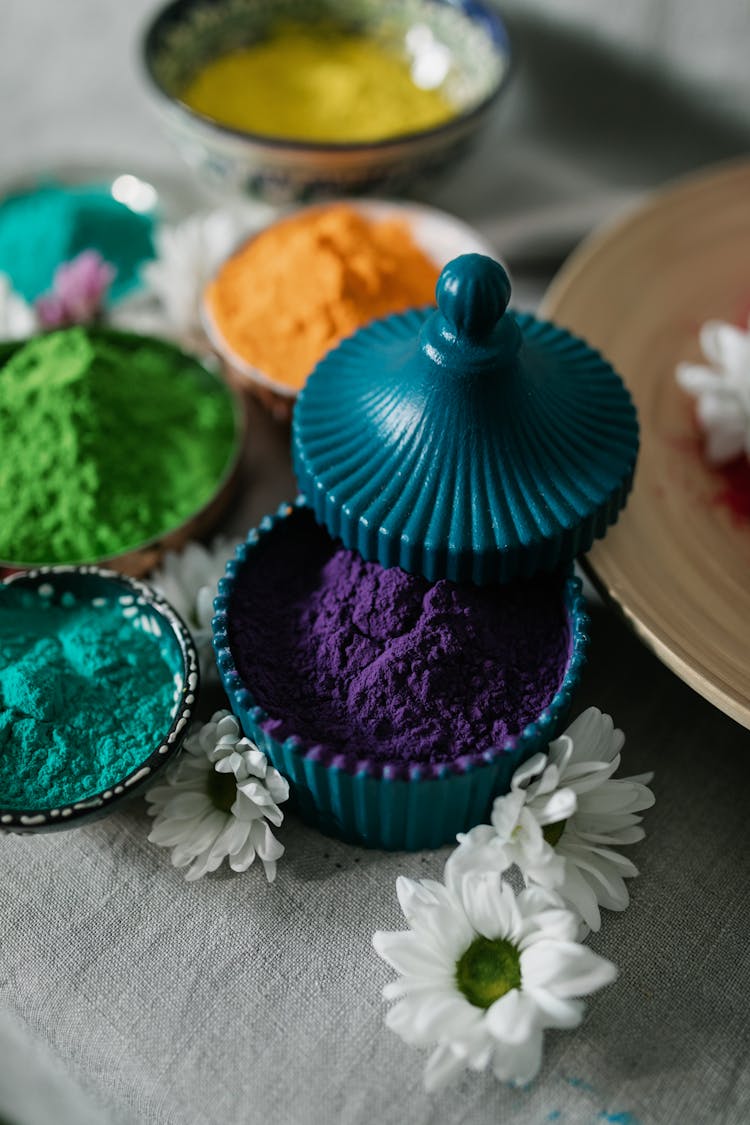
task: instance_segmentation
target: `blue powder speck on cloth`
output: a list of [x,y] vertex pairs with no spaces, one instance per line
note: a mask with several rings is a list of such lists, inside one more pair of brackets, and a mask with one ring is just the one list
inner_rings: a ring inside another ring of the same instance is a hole
[[114,198],[106,184],[65,185],[49,182],[30,190],[8,195],[0,203],[0,272],[9,275],[13,288],[29,302],[50,290],[56,268],[88,248],[96,250],[117,269],[110,296],[115,301],[138,286],[140,265],[154,256],[152,215],[136,213]]
[[581,1078],[573,1077],[568,1077],[566,1080],[571,1087],[583,1090],[583,1091],[593,1093],[595,1088]]
[[145,760],[168,731],[175,708],[175,679],[159,639],[135,627],[113,603],[52,605],[35,592],[0,587],[0,807],[12,809],[49,809],[84,799],[115,784]]
[[610,1125],[639,1125],[638,1119],[626,1110],[622,1112],[611,1113],[602,1112],[599,1116],[600,1120],[610,1123]]

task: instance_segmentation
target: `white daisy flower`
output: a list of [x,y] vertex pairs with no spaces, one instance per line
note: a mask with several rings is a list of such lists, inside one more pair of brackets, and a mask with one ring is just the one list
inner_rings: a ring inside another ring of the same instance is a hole
[[563,735],[550,744],[548,755],[536,754],[513,774],[510,793],[494,800],[490,825],[481,825],[458,837],[459,845],[446,862],[446,877],[455,879],[462,872],[488,868],[501,871],[516,863],[527,881],[556,891],[592,931],[601,928],[600,906],[620,912],[628,906],[629,896],[625,880],[638,874],[636,866],[616,849],[641,840],[645,835],[639,813],[654,805],[654,795],[647,785],[652,774],[616,780],[612,776],[619,767],[624,734],[613,726],[612,718],[591,707],[575,720]]
[[148,812],[155,820],[148,839],[159,846],[172,848],[172,865],[187,868],[186,879],[191,881],[217,869],[226,857],[233,871],[245,871],[258,856],[262,863],[269,883],[275,879],[277,862],[286,849],[275,839],[268,822],[278,827],[284,819],[278,805],[288,799],[289,785],[252,741],[242,737],[237,719],[226,710],[215,713],[210,721],[186,739],[183,753],[167,773],[164,783],[147,791]]
[[22,339],[35,333],[38,329],[38,320],[33,306],[27,303],[22,296],[13,289],[11,280],[5,273],[0,273],[0,340],[9,340]]
[[523,1086],[535,1077],[541,1066],[544,1028],[577,1028],[585,1010],[579,999],[616,979],[616,967],[575,940],[578,920],[555,894],[537,886],[525,889],[517,896],[497,872],[473,872],[446,886],[431,880],[416,882],[402,877],[397,880],[397,894],[409,931],[375,933],[372,941],[377,952],[400,976],[384,987],[384,998],[398,1001],[386,1014],[386,1024],[412,1046],[434,1048],[425,1069],[425,1086],[430,1093],[442,1088],[465,1068],[481,1071],[491,1067],[497,1079]]
[[159,567],[149,576],[151,583],[184,619],[190,630],[197,648],[202,676],[208,678],[215,677],[217,671],[211,642],[211,620],[213,613],[213,601],[217,593],[218,581],[224,574],[227,560],[232,556],[239,541],[226,538],[216,538],[209,548],[197,542],[190,542],[179,552],[166,552]]
[[750,457],[750,334],[733,325],[716,321],[708,321],[700,331],[700,343],[708,365],[682,363],[677,366],[676,377],[681,387],[696,398],[696,413],[706,439],[706,458],[714,464],[726,463],[742,455]]
[[225,259],[243,239],[269,221],[272,213],[266,206],[245,204],[196,214],[176,225],[165,225],[158,228],[155,235],[157,258],[143,266],[143,277],[147,292],[158,300],[163,317],[172,330],[182,335],[199,332],[201,323],[200,312],[205,286]]

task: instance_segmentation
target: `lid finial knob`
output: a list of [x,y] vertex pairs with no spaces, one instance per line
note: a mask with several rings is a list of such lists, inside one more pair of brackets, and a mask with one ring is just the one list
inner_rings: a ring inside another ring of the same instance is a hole
[[521,335],[514,316],[508,309],[511,292],[510,279],[501,264],[491,258],[480,254],[466,254],[451,260],[442,270],[436,288],[438,309],[424,325],[421,333],[422,349],[430,364],[450,373],[456,379],[475,381],[478,376],[503,372],[514,368],[521,343]]
[[447,263],[440,275],[436,290],[437,302],[441,313],[456,334],[477,341],[489,335],[503,316],[510,301],[511,287],[508,275],[500,263],[484,255],[474,253],[460,256]]

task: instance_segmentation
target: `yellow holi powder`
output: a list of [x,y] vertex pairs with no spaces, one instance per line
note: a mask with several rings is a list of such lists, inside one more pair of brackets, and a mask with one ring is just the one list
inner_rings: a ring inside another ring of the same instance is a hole
[[279,27],[271,37],[256,45],[233,51],[205,65],[180,95],[187,106],[228,126],[254,133],[306,141],[340,143],[374,141],[439,125],[457,113],[442,91],[419,88],[412,79],[408,60],[390,51],[370,37],[323,28],[305,28],[292,25]]

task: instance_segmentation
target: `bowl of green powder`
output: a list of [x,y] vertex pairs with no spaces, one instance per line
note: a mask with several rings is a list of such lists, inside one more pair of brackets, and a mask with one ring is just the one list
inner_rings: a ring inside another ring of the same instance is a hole
[[237,397],[217,374],[166,341],[106,329],[77,326],[0,346],[0,573],[42,565],[101,564],[137,576],[150,571],[166,549],[179,549],[187,540],[208,533],[224,511],[239,473],[244,418]]
[[366,193],[388,195],[431,182],[438,171],[455,168],[488,117],[509,75],[511,51],[507,30],[495,8],[481,0],[379,0],[189,0],[174,0],[156,13],[143,41],[143,68],[166,132],[188,164],[211,188],[282,204]]
[[46,831],[76,826],[108,812],[146,785],[180,748],[196,701],[199,680],[197,652],[186,626],[167,602],[141,581],[95,567],[45,567],[15,575],[0,584],[0,832]]

